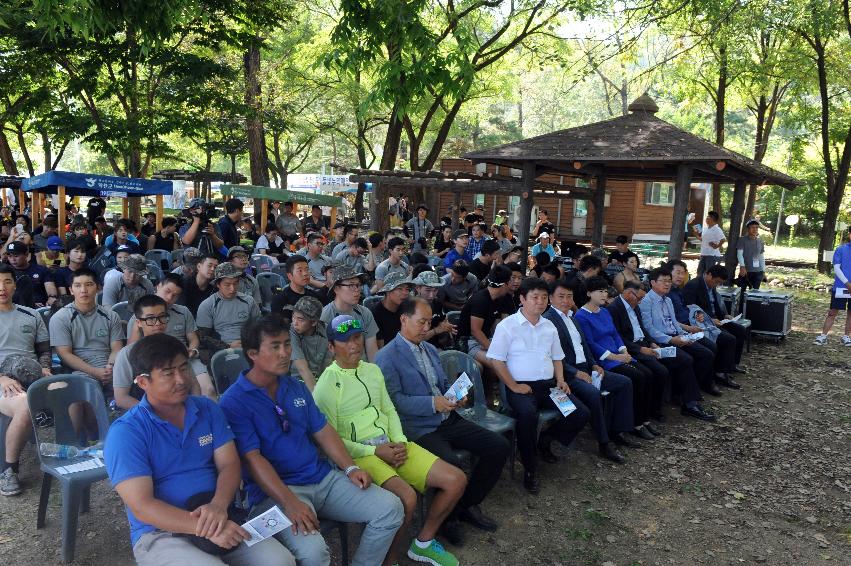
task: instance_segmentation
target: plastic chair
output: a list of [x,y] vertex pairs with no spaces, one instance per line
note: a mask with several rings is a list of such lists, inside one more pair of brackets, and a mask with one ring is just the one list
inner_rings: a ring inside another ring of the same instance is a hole
[[221,395],[235,382],[241,372],[249,369],[248,363],[241,348],[228,348],[217,352],[213,355],[210,361],[210,368],[213,378],[213,382],[218,394]]
[[341,566],[349,566],[349,556],[348,525],[349,524],[328,519],[322,519],[320,522],[320,531],[325,538],[330,532],[337,530],[339,534],[341,550]]
[[[539,408],[538,412],[537,431],[537,435],[538,437],[545,426],[560,416],[560,412],[555,409],[549,409]],[[499,386],[501,403],[506,409],[510,415],[512,411],[507,399],[507,389],[504,383],[500,381]],[[512,478],[514,475],[514,471],[512,467]]]
[[[446,320],[457,328],[460,322],[461,316],[461,310],[456,310],[454,311],[450,311],[446,313]],[[459,350],[459,337],[456,332],[456,334],[452,336],[452,350]]]
[[127,323],[133,315],[133,313],[130,309],[127,301],[122,301],[113,305],[111,308],[112,311],[118,314],[122,321]]
[[11,422],[11,417],[5,416],[7,415],[0,414],[0,458],[2,458],[5,463],[5,444],[6,432],[8,427]]
[[286,280],[279,274],[269,271],[258,272],[256,279],[260,290],[261,300],[261,309],[264,312],[270,312],[272,298],[275,293],[275,288],[281,289],[286,285]]
[[153,249],[145,252],[145,257],[146,261],[157,263],[161,271],[166,271],[171,269],[172,253],[168,251],[159,249]]
[[44,306],[46,307],[41,307],[36,310],[41,316],[45,324],[49,329],[49,322],[51,315],[51,307]]
[[101,291],[99,291],[96,296],[96,304],[98,305],[102,305],[103,296],[103,292]]
[[471,421],[488,430],[500,434],[510,433],[512,442],[511,463],[510,471],[512,479],[514,475],[514,464],[516,456],[516,442],[514,442],[516,422],[514,418],[488,409],[481,374],[481,368],[472,356],[462,352],[453,350],[441,351],[439,357],[443,369],[451,383],[463,372],[467,373],[473,383],[473,406],[457,411],[464,418]]
[[380,303],[383,297],[375,295],[368,297],[363,300],[363,306],[372,311],[378,303]]
[[171,271],[172,267],[175,263],[182,265],[183,263],[183,259],[184,249],[180,249],[174,250],[170,253],[170,261],[168,271]]
[[263,272],[271,271],[275,265],[275,261],[270,256],[266,255],[254,254],[256,255],[251,256],[250,265],[256,274],[258,275]]
[[[47,409],[54,415],[55,443],[78,446],[79,441],[68,412],[70,405],[87,401],[96,415],[99,441],[103,441],[106,437],[110,422],[100,384],[93,379],[85,376],[65,374],[42,378],[32,384],[27,391],[28,405],[33,416]],[[103,467],[63,474],[58,471],[59,467],[85,460],[88,458],[62,459],[42,456],[39,451],[40,468],[44,472],[42,482],[37,518],[37,529],[44,527],[53,478],[59,480],[62,491],[62,556],[65,563],[73,561],[75,548],[78,512],[89,512],[90,486],[94,483],[107,478],[107,469]],[[36,444],[40,446],[44,432],[34,421]]]
[[164,271],[157,262],[153,261],[147,261],[147,274],[149,279],[155,286],[164,279]]

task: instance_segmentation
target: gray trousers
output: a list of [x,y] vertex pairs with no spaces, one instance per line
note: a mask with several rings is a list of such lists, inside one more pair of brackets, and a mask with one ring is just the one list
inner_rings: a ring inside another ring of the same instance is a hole
[[[293,485],[287,486],[300,500],[312,508],[318,517],[349,523],[366,523],[365,529],[352,561],[353,566],[374,566],[382,562],[404,518],[403,505],[396,495],[373,484],[366,490],[359,489],[341,471],[334,469],[318,484],[301,486]],[[295,556],[298,566],[328,566],[330,562],[330,551],[321,533],[309,534],[294,534],[290,527],[274,536]],[[272,499],[267,499],[252,508],[250,517],[257,516],[276,504]]]
[[232,551],[220,557],[208,554],[193,545],[187,538],[176,536],[171,533],[162,531],[154,531],[145,534],[137,541],[133,548],[134,557],[138,566],[184,566],[188,564],[195,566],[219,566],[223,565],[236,566],[266,565],[273,566],[295,566],[296,562],[292,555],[280,542],[273,538],[269,538],[250,547],[242,543]]
[[720,262],[724,258],[721,256],[713,256],[701,255],[700,258],[697,270],[697,274],[701,275],[707,270]]

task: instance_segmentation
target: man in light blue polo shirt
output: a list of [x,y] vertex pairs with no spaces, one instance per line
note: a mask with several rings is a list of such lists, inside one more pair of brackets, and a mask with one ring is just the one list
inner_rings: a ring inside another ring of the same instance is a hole
[[823,325],[822,333],[815,340],[815,344],[820,346],[826,344],[829,333],[839,312],[845,309],[846,315],[844,333],[841,339],[842,346],[851,347],[851,229],[846,229],[843,235],[843,242],[835,249],[832,260],[835,278],[834,284],[831,289],[831,297],[829,309]]
[[[258,515],[277,503],[294,525],[275,535],[295,556],[299,564],[327,566],[330,562],[329,550],[319,531],[319,517],[346,522],[366,523],[360,543],[352,561],[353,566],[373,566],[383,563],[395,535],[403,521],[403,505],[395,495],[371,483],[369,475],[356,466],[337,433],[317,407],[308,388],[296,378],[288,374],[291,352],[289,328],[277,315],[268,315],[258,319],[249,320],[242,329],[241,341],[250,369],[242,374],[221,398],[220,403],[234,433],[237,446],[246,470],[244,477],[252,515]],[[319,456],[317,444],[338,468]]]
[[103,454],[112,484],[125,504],[130,525],[134,557],[138,565],[190,564],[194,566],[265,564],[295,566],[293,556],[273,537],[249,547],[242,543],[251,536],[229,517],[228,511],[240,482],[240,464],[228,423],[218,406],[208,398],[188,396],[192,381],[186,348],[179,340],[165,333],[146,337],[136,343],[130,358],[137,384],[145,393],[141,401],[111,426]]

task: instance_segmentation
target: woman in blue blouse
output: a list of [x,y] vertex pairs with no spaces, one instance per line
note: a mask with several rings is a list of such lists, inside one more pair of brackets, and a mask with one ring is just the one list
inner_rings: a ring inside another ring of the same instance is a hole
[[652,440],[661,433],[650,422],[650,416],[653,412],[652,376],[649,371],[630,355],[614,325],[611,315],[603,306],[607,299],[608,282],[599,275],[586,280],[584,285],[589,301],[575,314],[575,319],[581,328],[593,354],[603,368],[626,376],[632,381],[634,394],[633,398],[635,422],[635,427],[631,433],[636,436],[648,440]]

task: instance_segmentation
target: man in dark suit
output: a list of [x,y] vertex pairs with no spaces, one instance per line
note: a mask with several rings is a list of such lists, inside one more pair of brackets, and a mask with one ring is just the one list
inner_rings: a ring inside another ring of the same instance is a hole
[[722,320],[733,318],[727,312],[725,304],[717,291],[717,287],[729,278],[729,273],[725,266],[716,265],[706,270],[704,274],[693,279],[683,286],[682,294],[686,305],[697,305],[707,314],[711,317],[714,324],[721,329],[721,333],[717,339],[716,371],[728,374],[736,372],[743,373],[743,369],[739,366],[742,355],[746,337],[745,327],[733,322],[721,325]]
[[[654,385],[663,387],[663,391],[653,390],[654,402],[659,401],[657,406],[661,408],[666,387],[671,381],[676,382],[683,407],[697,403],[701,398],[698,381],[692,367],[693,358],[681,348],[676,348],[676,357],[660,358],[654,350],[660,347],[650,337],[637,310],[639,303],[646,293],[640,283],[628,281],[624,285],[624,292],[608,306],[614,325],[627,348],[627,352],[652,372],[655,378]],[[658,421],[661,413],[652,417]]]
[[[564,279],[558,279],[549,286],[550,306],[542,315],[555,325],[565,357],[562,361],[566,381],[572,392],[588,409],[591,415],[590,422],[598,441],[600,456],[620,464],[625,461],[622,455],[611,445],[610,441],[622,446],[639,447],[636,443],[627,439],[622,433],[633,430],[633,413],[632,382],[625,376],[608,371],[593,363],[594,357],[587,345],[581,329],[572,319],[573,301],[573,290]],[[612,404],[612,422],[607,424],[602,405],[601,390],[609,392],[609,399]],[[594,370],[603,376],[599,389],[592,383],[592,374]]]

